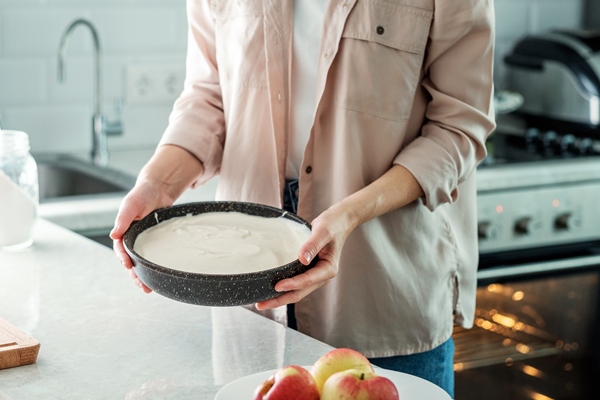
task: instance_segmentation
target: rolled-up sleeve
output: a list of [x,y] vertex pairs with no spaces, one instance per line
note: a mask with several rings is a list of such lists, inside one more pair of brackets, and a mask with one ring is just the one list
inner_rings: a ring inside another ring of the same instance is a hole
[[431,211],[442,204],[455,202],[459,195],[459,184],[471,174],[486,155],[485,140],[495,127],[492,105],[493,83],[494,11],[492,0],[437,0],[435,7],[434,21],[431,27],[428,47],[424,64],[424,78],[421,84],[428,94],[429,98],[425,114],[425,122],[420,135],[398,154],[393,163],[406,167],[415,177],[425,192],[424,203]]
[[188,43],[186,63],[186,76],[182,93],[175,102],[169,118],[169,124],[158,145],[172,144],[182,147],[197,157],[204,164],[204,172],[197,183],[202,184],[217,174],[220,168],[225,138],[225,120],[223,112],[223,105],[216,58],[214,21],[210,13],[210,0],[187,0],[188,29]]

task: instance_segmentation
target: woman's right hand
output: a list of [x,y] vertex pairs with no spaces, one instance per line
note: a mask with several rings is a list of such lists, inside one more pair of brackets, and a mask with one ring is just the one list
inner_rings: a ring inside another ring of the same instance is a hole
[[172,205],[172,202],[163,195],[157,187],[149,182],[137,183],[133,189],[127,194],[121,203],[115,222],[115,226],[110,233],[110,236],[113,241],[113,250],[123,266],[128,270],[130,276],[136,285],[142,289],[145,293],[150,293],[152,290],[142,283],[134,271],[132,261],[125,250],[123,243],[123,236],[131,224],[135,221],[141,219],[156,209]]
[[172,145],[164,145],[159,147],[154,155],[141,171],[134,187],[125,197],[122,201],[115,221],[115,225],[110,234],[113,244],[113,250],[123,266],[127,269],[135,284],[145,292],[150,293],[151,289],[144,285],[134,272],[132,261],[125,250],[123,243],[123,236],[133,222],[141,219],[156,209],[173,205],[174,201],[203,174],[204,170],[202,163],[194,156],[186,150],[180,147]]

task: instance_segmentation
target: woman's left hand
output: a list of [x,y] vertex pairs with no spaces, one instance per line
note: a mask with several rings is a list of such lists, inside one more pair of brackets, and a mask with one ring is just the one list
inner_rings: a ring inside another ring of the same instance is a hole
[[258,310],[262,310],[297,302],[325,284],[337,275],[342,248],[348,236],[358,225],[410,203],[423,196],[424,192],[417,180],[408,169],[399,165],[394,165],[386,173],[366,187],[345,198],[325,211],[312,222],[312,233],[309,239],[301,248],[299,252],[299,260],[307,266],[317,253],[319,258],[316,266],[304,273],[291,278],[281,280],[275,286],[275,291],[286,292],[276,298],[255,304]]
[[299,251],[299,261],[306,266],[318,253],[318,261],[316,265],[305,273],[279,281],[275,287],[276,291],[285,293],[275,298],[255,304],[258,310],[274,308],[288,304],[297,302],[325,284],[337,275],[342,248],[348,236],[355,226],[352,222],[351,213],[347,212],[338,204],[325,211],[312,222],[312,234]]

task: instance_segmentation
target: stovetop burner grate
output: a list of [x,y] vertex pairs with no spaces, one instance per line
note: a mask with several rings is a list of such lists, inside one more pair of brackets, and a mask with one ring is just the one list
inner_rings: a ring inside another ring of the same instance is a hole
[[543,132],[535,128],[530,128],[521,135],[517,135],[500,132],[495,132],[488,140],[487,145],[488,155],[479,166],[483,168],[491,166],[513,163],[529,163],[539,161],[566,161],[579,158],[600,158],[600,140],[577,137],[571,134],[559,134],[554,131]]

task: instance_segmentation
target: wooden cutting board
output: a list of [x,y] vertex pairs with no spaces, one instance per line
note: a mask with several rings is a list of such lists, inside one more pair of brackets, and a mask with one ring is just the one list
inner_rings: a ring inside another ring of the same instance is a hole
[[0,317],[0,369],[15,367],[34,363],[36,361],[40,346],[39,342],[4,319]]

